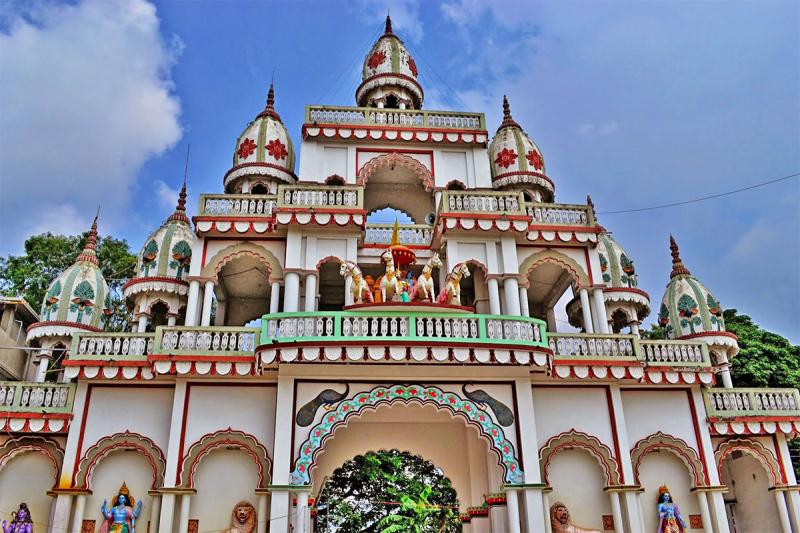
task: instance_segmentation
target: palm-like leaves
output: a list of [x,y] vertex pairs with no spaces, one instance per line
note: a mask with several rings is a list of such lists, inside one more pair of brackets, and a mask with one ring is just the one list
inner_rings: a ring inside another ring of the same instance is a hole
[[152,238],[146,245],[142,253],[142,260],[141,271],[148,277],[150,268],[155,267],[158,253],[158,245]]
[[183,272],[188,271],[192,253],[190,245],[185,241],[181,240],[172,249],[172,253],[173,261],[170,262],[170,268],[174,268],[177,270],[176,274],[176,278],[181,279]]

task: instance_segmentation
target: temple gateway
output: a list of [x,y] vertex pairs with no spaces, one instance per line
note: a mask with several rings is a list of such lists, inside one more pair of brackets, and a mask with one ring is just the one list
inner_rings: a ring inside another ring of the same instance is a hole
[[[800,495],[786,442],[800,431],[800,397],[795,389],[734,389],[728,369],[739,349],[736,336],[726,331],[720,300],[690,271],[691,263],[668,233],[661,234],[663,265],[664,295],[654,303],[640,287],[633,257],[596,218],[593,205],[556,203],[557,178],[548,174],[544,155],[504,99],[502,123],[488,125],[482,113],[427,110],[417,64],[387,18],[385,31],[365,55],[354,107],[307,105],[297,148],[280,116],[280,94],[270,86],[266,104],[231,142],[234,156],[219,193],[201,194],[195,217],[187,214],[185,182],[174,212],[142,242],[135,275],[123,288],[135,318],[125,332],[104,331],[111,299],[96,255],[97,219],[78,260],[52,282],[38,311],[13,298],[2,300],[4,336],[24,320],[33,355],[0,384],[0,512],[13,532],[89,533],[290,532],[331,531],[319,519],[319,497],[331,475],[347,461],[371,451],[400,449],[430,461],[453,485],[462,532],[550,533],[588,531],[745,533],[800,532]],[[642,338],[639,325],[652,312],[667,335],[662,341]],[[556,322],[555,305],[564,298],[570,327]]]

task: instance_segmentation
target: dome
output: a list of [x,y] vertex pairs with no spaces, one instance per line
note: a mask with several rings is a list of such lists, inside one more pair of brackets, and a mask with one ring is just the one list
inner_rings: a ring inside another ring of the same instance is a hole
[[424,98],[424,92],[418,81],[418,73],[416,63],[406,48],[402,40],[393,33],[390,19],[387,15],[385,32],[375,43],[365,57],[362,69],[362,80],[356,91],[357,105],[363,107],[385,107],[421,109]]
[[50,285],[43,300],[40,313],[40,321],[30,326],[27,340],[43,336],[63,334],[70,334],[74,328],[100,332],[104,326],[105,316],[111,312],[109,288],[100,268],[96,252],[97,238],[97,216],[89,232],[84,249],[73,264],[58,276]]
[[271,84],[265,109],[249,124],[238,138],[234,149],[233,166],[226,174],[224,180],[226,191],[232,192],[234,182],[243,177],[262,177],[290,184],[295,183],[297,179],[294,173],[295,157],[291,140],[286,129],[274,108],[274,88]]
[[551,180],[546,176],[544,159],[538,147],[511,116],[510,107],[507,99],[504,95],[503,104],[504,118],[489,146],[489,153],[493,188],[498,189],[516,188],[532,190],[537,200],[546,201],[552,201],[555,189]]
[[613,315],[615,304],[627,302],[634,306],[637,320],[642,321],[650,312],[650,302],[648,293],[638,288],[638,276],[635,270],[634,263],[630,255],[626,252],[606,229],[603,227],[598,242],[598,251],[602,278],[606,287],[603,292],[604,299],[609,310],[609,316]]
[[160,227],[149,235],[137,257],[136,276],[128,281],[122,289],[125,297],[144,291],[162,290],[160,291],[186,293],[187,279],[195,236],[189,220],[185,212],[186,195],[186,184],[184,183],[179,195],[178,203],[175,210]]
[[700,336],[711,336],[729,337],[733,335],[725,332],[725,326],[720,303],[702,283],[690,273],[681,261],[678,246],[671,235],[670,244],[673,265],[670,282],[667,286],[658,315],[658,324],[664,328],[668,339],[690,338]]

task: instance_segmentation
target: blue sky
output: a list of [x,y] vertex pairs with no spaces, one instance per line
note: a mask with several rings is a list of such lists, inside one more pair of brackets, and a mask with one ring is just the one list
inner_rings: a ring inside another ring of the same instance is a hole
[[[187,142],[192,144],[188,184],[193,201],[200,192],[220,192],[238,134],[261,108],[274,69],[278,110],[298,146],[304,105],[312,103],[351,105],[362,59],[381,29],[388,2],[157,2],[133,0],[28,3],[5,0],[0,14],[0,102],[0,254],[18,253],[26,236],[38,231],[76,232],[85,229],[100,202],[101,231],[128,239],[135,250],[171,210],[182,175]],[[502,95],[508,93],[514,116],[541,147],[560,202],[583,202],[590,193],[599,212],[644,207],[721,192],[800,171],[800,5],[796,2],[578,2],[518,3],[455,1],[451,2],[390,2],[395,31],[406,41],[418,63],[426,93],[426,107],[483,111],[493,132],[499,121]],[[720,199],[665,210],[599,216],[635,260],[642,284],[657,307],[669,274],[668,234],[676,235],[685,263],[727,307],[733,307],[800,343],[800,180],[795,179]]]

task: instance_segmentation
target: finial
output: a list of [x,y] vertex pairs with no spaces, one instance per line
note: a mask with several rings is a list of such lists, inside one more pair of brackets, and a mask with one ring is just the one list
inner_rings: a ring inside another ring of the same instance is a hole
[[397,217],[396,217],[393,229],[390,246],[395,246],[399,244],[399,222]]
[[515,121],[511,115],[510,105],[506,95],[504,95],[503,100],[503,120],[500,126],[497,131],[499,131],[506,127],[514,126],[520,128],[519,124]]
[[187,191],[186,180],[184,177],[184,181],[180,190],[176,207],[173,213],[168,217],[167,221],[175,221],[184,222],[188,224],[189,220],[186,214],[186,205]]
[[264,110],[259,114],[257,118],[268,116],[275,118],[279,121],[281,120],[279,116],[275,111],[274,104],[275,100],[274,83],[274,71],[273,73],[273,80],[270,84],[268,92],[266,105]]
[[99,263],[96,252],[97,240],[97,226],[99,215],[99,205],[98,207],[92,225],[88,233],[86,242],[83,250],[76,259],[76,262],[88,262],[93,264],[99,266]]
[[593,209],[594,207],[594,205],[592,199],[590,195],[587,195],[587,200],[586,198],[587,204],[587,205]]
[[678,276],[685,275],[691,275],[687,268],[684,265],[680,257],[679,248],[673,236],[670,234],[670,246],[673,266],[670,278],[674,278]]
[[389,35],[393,34],[391,18],[387,10],[387,15],[385,25],[385,35]]

